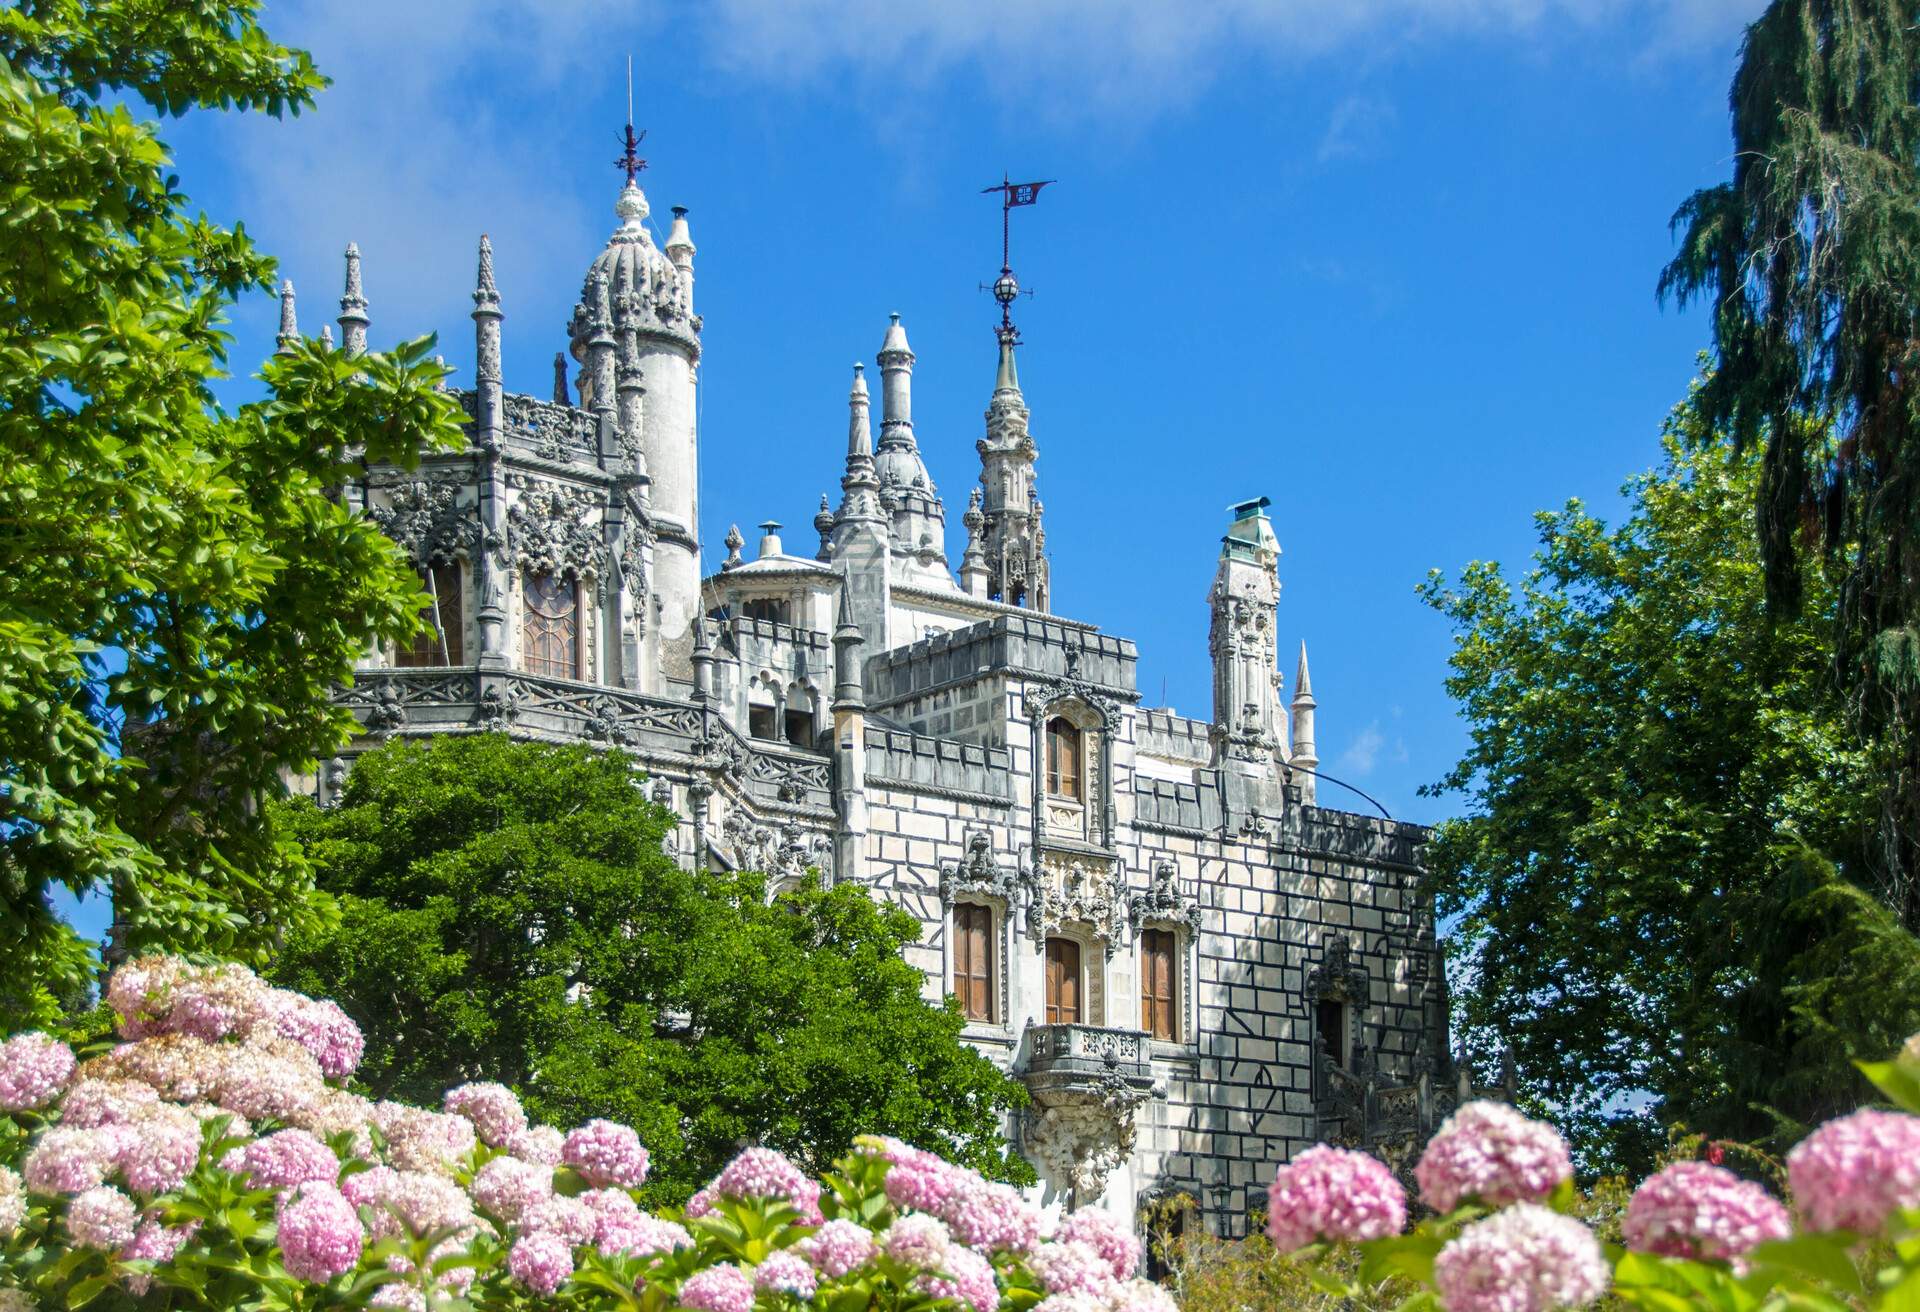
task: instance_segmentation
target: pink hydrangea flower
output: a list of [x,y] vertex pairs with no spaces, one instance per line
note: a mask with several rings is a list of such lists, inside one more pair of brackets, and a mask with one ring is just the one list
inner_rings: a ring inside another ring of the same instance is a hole
[[[198,1228],[198,1221],[179,1227],[171,1227],[150,1216],[141,1220],[132,1241],[119,1253],[122,1260],[151,1262],[157,1265],[170,1261]],[[124,1282],[128,1290],[137,1296],[144,1295],[152,1287],[153,1277],[143,1271],[126,1275]]]
[[869,1262],[876,1254],[878,1247],[873,1235],[864,1227],[845,1219],[834,1219],[824,1223],[810,1236],[797,1245],[812,1264],[831,1279],[839,1279]]
[[1609,1284],[1609,1269],[1594,1234],[1577,1220],[1532,1203],[1520,1203],[1469,1225],[1443,1247],[1435,1260],[1434,1283],[1448,1312],[1547,1312],[1552,1308],[1580,1308],[1600,1297]]
[[1414,1172],[1424,1201],[1438,1212],[1449,1212],[1470,1198],[1491,1206],[1543,1199],[1572,1176],[1568,1144],[1554,1127],[1528,1118],[1506,1104],[1483,1100],[1466,1103],[1445,1121],[1426,1148]]
[[510,1273],[516,1281],[535,1293],[544,1296],[553,1294],[573,1273],[572,1253],[565,1240],[556,1234],[543,1231],[521,1235],[513,1244],[509,1252],[508,1265]]
[[1099,1253],[1083,1244],[1050,1242],[1039,1245],[1028,1257],[1028,1266],[1049,1294],[1084,1294],[1103,1300],[1111,1299],[1115,1286],[1112,1267]]
[[381,1208],[398,1183],[399,1175],[393,1168],[381,1165],[347,1174],[340,1181],[338,1187],[354,1206],[368,1205]]
[[1142,1246],[1111,1213],[1095,1208],[1085,1208],[1069,1214],[1059,1223],[1054,1236],[1055,1242],[1065,1244],[1080,1243],[1091,1249],[1107,1262],[1116,1280],[1124,1280],[1134,1275],[1142,1256]]
[[149,1197],[177,1189],[198,1164],[202,1142],[201,1124],[192,1112],[175,1104],[159,1104],[137,1107],[132,1119],[125,1123],[127,1132],[116,1158],[124,1182],[133,1192]]
[[41,1134],[23,1159],[21,1171],[27,1188],[33,1193],[47,1195],[76,1195],[102,1184],[114,1167],[125,1142],[125,1127],[108,1126],[93,1128],[56,1127]]
[[572,1247],[593,1242],[598,1228],[599,1220],[594,1208],[576,1197],[552,1196],[530,1205],[521,1216],[519,1229],[522,1234],[542,1232],[557,1234]]
[[124,1248],[135,1238],[139,1216],[138,1209],[131,1198],[112,1186],[98,1186],[79,1193],[68,1206],[65,1218],[67,1230],[76,1246],[113,1252]]
[[702,1270],[689,1277],[682,1286],[677,1299],[681,1306],[703,1312],[750,1312],[754,1296],[753,1285],[746,1273],[738,1265],[724,1264]]
[[475,1201],[488,1211],[510,1224],[517,1223],[528,1208],[551,1197],[553,1193],[553,1169],[546,1165],[526,1162],[512,1156],[500,1156],[486,1163],[474,1176],[470,1191]]
[[275,1028],[279,1035],[298,1044],[314,1056],[325,1076],[330,1079],[343,1079],[356,1071],[364,1052],[364,1038],[359,1027],[338,1005],[329,1000],[310,1000],[296,995],[292,1003],[277,1014]]
[[888,1198],[896,1207],[939,1214],[947,1200],[964,1189],[971,1173],[953,1165],[934,1154],[918,1150],[908,1150],[909,1155],[905,1155],[887,1170],[884,1187]]
[[280,1002],[250,969],[232,962],[208,969],[192,969],[174,982],[167,1020],[170,1030],[209,1041],[249,1034],[257,1020],[279,1008]]
[[945,1224],[934,1217],[918,1214],[908,1214],[897,1219],[881,1237],[881,1245],[887,1256],[907,1266],[934,1272],[941,1267],[951,1244],[950,1234]]
[[327,1145],[305,1130],[289,1129],[270,1134],[247,1145],[242,1152],[242,1168],[253,1188],[285,1189],[311,1181],[334,1183],[339,1175],[340,1161]]
[[761,1147],[752,1147],[742,1151],[721,1172],[709,1187],[712,1193],[738,1199],[783,1199],[795,1206],[801,1224],[817,1224],[822,1218],[819,1208],[820,1185],[804,1174],[797,1165],[777,1151]]
[[443,1103],[446,1112],[463,1116],[472,1122],[482,1141],[494,1148],[506,1147],[514,1136],[528,1128],[528,1120],[518,1097],[512,1090],[499,1083],[477,1082],[462,1085],[447,1092]]
[[643,1184],[648,1174],[649,1157],[636,1132],[627,1126],[606,1119],[594,1119],[568,1133],[563,1144],[562,1159],[593,1186],[617,1185],[635,1189]]
[[798,1253],[790,1249],[773,1252],[754,1269],[753,1285],[757,1291],[769,1293],[790,1293],[804,1301],[813,1297],[818,1287],[818,1276],[812,1266]]
[[1825,1123],[1794,1148],[1787,1157],[1790,1191],[1809,1228],[1816,1231],[1844,1229],[1871,1235],[1880,1231],[1894,1211],[1920,1207],[1920,1116],[1867,1109]]
[[27,1211],[27,1198],[21,1177],[10,1168],[0,1164],[0,1240],[10,1236],[24,1223]]
[[306,1050],[284,1039],[225,1046],[226,1051],[215,1056],[210,1064],[218,1070],[214,1099],[220,1106],[254,1120],[273,1119],[291,1123],[307,1112],[326,1092],[317,1063]]
[[945,1200],[937,1213],[957,1239],[971,1247],[984,1250],[1024,1253],[1037,1241],[1041,1221],[1040,1213],[1011,1186],[981,1179],[972,1179]]
[[1642,1182],[1631,1197],[1621,1224],[1628,1247],[1672,1258],[1735,1260],[1760,1243],[1787,1238],[1792,1228],[1786,1208],[1760,1186],[1706,1162],[1686,1161],[1668,1166]]
[[460,1229],[474,1222],[471,1197],[455,1183],[438,1174],[377,1168],[348,1177],[342,1192],[357,1205],[367,1204],[376,1209],[371,1228],[376,1239],[408,1233],[419,1236],[443,1229]]
[[477,1141],[474,1126],[465,1117],[435,1112],[390,1101],[376,1103],[373,1112],[375,1123],[387,1140],[387,1156],[392,1165],[404,1171],[448,1172],[472,1151]]
[[116,1013],[121,1031],[126,1037],[135,1039],[164,1032],[172,985],[192,970],[176,958],[148,955],[123,964],[113,972],[108,984],[106,1002]]
[[952,1246],[947,1251],[942,1272],[922,1275],[913,1282],[916,1289],[931,1296],[955,1301],[977,1312],[996,1312],[1000,1297],[993,1267],[985,1257],[965,1247]]
[[1301,1152],[1293,1161],[1280,1167],[1269,1190],[1269,1216],[1266,1233],[1280,1252],[1291,1252],[1319,1240],[1358,1242],[1400,1233],[1406,1222],[1406,1200],[1404,1190],[1384,1163],[1363,1153],[1318,1145]]
[[563,1164],[564,1136],[556,1127],[540,1125],[517,1131],[508,1136],[504,1146],[513,1155],[528,1161],[554,1166]]
[[1179,1312],[1177,1304],[1164,1288],[1150,1280],[1134,1279],[1126,1282],[1117,1293],[1112,1304],[1112,1312]]
[[696,1219],[704,1217],[712,1213],[717,1194],[711,1185],[696,1191],[689,1199],[683,1210],[688,1219]]
[[297,1192],[279,1209],[278,1232],[284,1266],[293,1277],[311,1283],[324,1283],[355,1267],[361,1258],[365,1235],[354,1204],[329,1182],[315,1181],[299,1186]]
[[76,1059],[68,1045],[38,1031],[20,1034],[0,1044],[0,1111],[12,1112],[38,1109],[48,1104],[65,1088],[75,1069]]
[[87,1128],[130,1121],[139,1109],[158,1105],[161,1096],[149,1085],[134,1080],[83,1078],[70,1088],[60,1103],[60,1125]]
[[1035,1305],[1034,1312],[1112,1312],[1112,1298],[1107,1296],[1075,1291],[1050,1294]]
[[689,1232],[680,1224],[636,1210],[633,1216],[618,1215],[608,1212],[600,1212],[594,1240],[596,1249],[605,1257],[624,1253],[642,1257],[692,1246],[693,1240]]

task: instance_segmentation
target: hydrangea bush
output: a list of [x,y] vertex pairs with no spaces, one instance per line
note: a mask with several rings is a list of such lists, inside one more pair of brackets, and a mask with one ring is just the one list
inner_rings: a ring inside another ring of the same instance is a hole
[[[1661,1169],[1634,1189],[1619,1225],[1624,1244],[1604,1244],[1578,1216],[1568,1145],[1555,1129],[1500,1103],[1476,1102],[1463,1106],[1436,1132],[1413,1171],[1425,1217],[1408,1230],[1409,1198],[1391,1171],[1369,1155],[1328,1146],[1309,1149],[1279,1170],[1269,1192],[1268,1237],[1330,1295],[1359,1300],[1386,1287],[1414,1289],[1402,1307],[1439,1305],[1448,1312],[1544,1312],[1585,1307],[1607,1294],[1647,1312],[1775,1312],[1879,1308],[1900,1312],[1920,1308],[1920,1114],[1920,1035],[1896,1060],[1860,1068],[1901,1111],[1861,1110],[1821,1125],[1788,1155],[1785,1175],[1792,1206],[1714,1162],[1680,1161]],[[1357,1250],[1359,1263],[1338,1259]]]
[[83,1058],[46,1034],[20,1034],[0,1044],[0,1312],[80,1308],[103,1298],[144,1307],[296,1312],[335,1307],[509,1311],[524,1307],[715,1312],[792,1309],[1012,1312],[1175,1312],[1165,1292],[1135,1275],[1141,1249],[1114,1217],[1083,1209],[1052,1228],[1015,1190],[893,1139],[866,1138],[821,1181],[770,1149],[747,1148],[679,1213],[648,1213],[636,1201],[650,1162],[633,1129],[601,1119],[568,1130],[531,1124],[511,1089],[473,1082],[447,1092],[441,1110],[364,1099],[346,1086],[361,1056],[361,1034],[338,1006],[267,986],[245,968],[149,957],[121,967],[107,989],[121,1040]]

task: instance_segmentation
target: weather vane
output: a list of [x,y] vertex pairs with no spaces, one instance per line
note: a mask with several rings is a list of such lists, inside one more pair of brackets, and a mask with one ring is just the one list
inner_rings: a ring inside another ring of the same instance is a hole
[[1055,180],[1046,180],[1014,184],[1003,174],[1003,182],[984,189],[982,194],[1000,193],[1002,197],[1003,261],[999,276],[990,286],[982,283],[982,290],[991,290],[1001,307],[1001,323],[997,333],[1007,343],[1018,343],[1018,333],[1011,319],[1011,305],[1020,294],[1031,294],[1031,289],[1021,289],[1011,269],[1010,258],[1010,215],[1012,208],[1036,204],[1041,189]]
[[637,134],[633,125],[633,100],[631,55],[627,59],[627,88],[628,110],[624,136],[624,150],[622,156],[614,162],[625,171],[629,183],[634,183],[637,173],[647,168],[647,161],[637,154],[639,145],[646,135],[644,129]]

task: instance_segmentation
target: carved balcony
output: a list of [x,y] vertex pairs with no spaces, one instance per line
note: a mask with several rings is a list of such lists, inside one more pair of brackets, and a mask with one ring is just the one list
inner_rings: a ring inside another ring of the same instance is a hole
[[1036,1102],[1093,1100],[1112,1095],[1123,1087],[1143,1093],[1151,1091],[1153,1076],[1148,1057],[1148,1040],[1144,1031],[1079,1024],[1054,1024],[1029,1027],[1028,1048],[1023,1077]]
[[1056,1024],[1029,1027],[1022,1077],[1033,1099],[1022,1136],[1029,1155],[1057,1186],[1071,1191],[1077,1203],[1093,1203],[1102,1196],[1111,1173],[1131,1156],[1136,1136],[1136,1113],[1155,1091],[1144,1031],[1077,1024]]

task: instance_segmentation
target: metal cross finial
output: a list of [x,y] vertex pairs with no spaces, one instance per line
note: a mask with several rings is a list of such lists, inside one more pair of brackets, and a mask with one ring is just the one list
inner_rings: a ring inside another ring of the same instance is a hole
[[616,165],[624,170],[630,183],[634,181],[638,172],[643,171],[647,166],[647,160],[637,154],[638,146],[647,133],[642,129],[637,135],[630,121],[625,127],[624,140],[624,150],[622,156],[615,161]]

